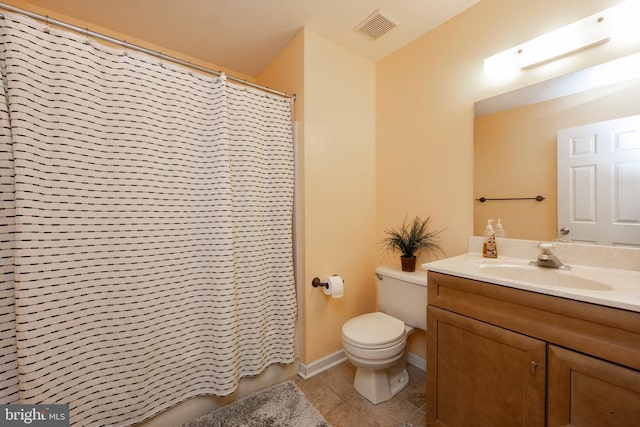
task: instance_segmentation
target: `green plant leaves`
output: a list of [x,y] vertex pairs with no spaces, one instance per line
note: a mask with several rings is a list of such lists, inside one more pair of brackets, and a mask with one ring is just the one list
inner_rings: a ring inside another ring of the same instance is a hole
[[415,255],[422,251],[426,251],[428,254],[437,256],[444,253],[440,243],[439,234],[445,230],[430,231],[431,216],[423,220],[417,216],[409,223],[406,217],[401,227],[394,228],[385,231],[386,237],[382,240],[381,244],[388,251],[396,251],[400,252],[402,256],[410,257]]

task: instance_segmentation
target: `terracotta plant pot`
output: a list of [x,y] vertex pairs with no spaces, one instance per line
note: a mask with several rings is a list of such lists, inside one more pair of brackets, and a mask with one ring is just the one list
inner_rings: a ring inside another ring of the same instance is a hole
[[402,271],[411,272],[415,272],[416,262],[416,256],[408,257],[401,256],[400,258],[401,258]]

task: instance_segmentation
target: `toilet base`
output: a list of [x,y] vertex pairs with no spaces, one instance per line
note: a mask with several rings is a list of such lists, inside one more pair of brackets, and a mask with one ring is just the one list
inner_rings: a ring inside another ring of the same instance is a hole
[[357,392],[374,404],[382,403],[394,396],[406,387],[409,382],[409,377],[405,364],[398,364],[390,368],[377,370],[362,368],[357,369],[354,383],[354,387]]

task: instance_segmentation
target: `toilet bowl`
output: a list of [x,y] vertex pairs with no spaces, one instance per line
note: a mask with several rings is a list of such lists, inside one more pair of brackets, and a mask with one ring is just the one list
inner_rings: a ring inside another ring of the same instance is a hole
[[376,272],[378,279],[378,304],[381,311],[363,314],[347,321],[342,328],[343,349],[350,362],[357,368],[354,383],[356,391],[373,403],[377,404],[386,401],[402,390],[408,383],[408,375],[406,367],[407,340],[416,327],[421,327],[426,331],[426,272],[408,273],[394,267],[377,267]]
[[[406,326],[403,322],[381,312],[375,312],[359,316],[348,321],[344,324],[342,334],[344,351],[351,363],[357,368],[354,387],[359,393],[375,404],[380,403],[387,400],[404,388],[408,383],[408,374],[406,370],[406,345],[408,336],[414,329]],[[397,367],[393,372],[389,372],[388,368]]]

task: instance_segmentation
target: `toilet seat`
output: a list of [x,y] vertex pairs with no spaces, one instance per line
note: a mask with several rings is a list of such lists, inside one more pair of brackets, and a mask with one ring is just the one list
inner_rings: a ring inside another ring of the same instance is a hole
[[406,340],[406,331],[404,322],[381,312],[375,312],[358,316],[346,322],[343,326],[342,330],[343,340],[352,346],[364,349],[376,349],[394,347]]

